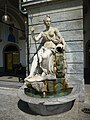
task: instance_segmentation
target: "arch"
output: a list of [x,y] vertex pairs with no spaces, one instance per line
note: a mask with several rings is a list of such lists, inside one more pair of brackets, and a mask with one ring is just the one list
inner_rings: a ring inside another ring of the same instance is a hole
[[14,52],[18,52],[19,51],[16,45],[7,45],[4,50],[4,52],[11,52],[9,51]]
[[14,67],[15,65],[20,63],[20,52],[19,47],[15,44],[9,44],[5,46],[3,50],[3,56],[4,64],[5,72],[13,72],[14,71]]

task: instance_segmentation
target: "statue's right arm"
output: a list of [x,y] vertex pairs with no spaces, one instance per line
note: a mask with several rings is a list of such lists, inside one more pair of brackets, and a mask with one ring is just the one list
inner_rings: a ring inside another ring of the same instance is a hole
[[32,33],[32,37],[34,41],[39,41],[42,37],[42,32],[37,36],[36,37],[34,33]]
[[42,31],[38,36],[34,36],[34,39],[35,41],[39,41],[42,37]]
[[37,36],[35,36],[34,29],[33,27],[31,30],[32,39],[33,37],[34,41],[39,41],[42,37],[42,32]]

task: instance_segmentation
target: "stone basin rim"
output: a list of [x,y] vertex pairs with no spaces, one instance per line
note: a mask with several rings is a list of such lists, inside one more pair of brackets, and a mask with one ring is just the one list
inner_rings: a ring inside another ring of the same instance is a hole
[[49,105],[53,105],[66,103],[74,100],[77,99],[80,93],[80,91],[78,87],[78,85],[75,85],[72,90],[72,91],[69,95],[63,96],[52,98],[39,98],[31,97],[25,94],[24,92],[24,88],[26,88],[26,87],[24,84],[23,86],[19,88],[18,95],[19,98],[23,101],[28,103],[37,104]]

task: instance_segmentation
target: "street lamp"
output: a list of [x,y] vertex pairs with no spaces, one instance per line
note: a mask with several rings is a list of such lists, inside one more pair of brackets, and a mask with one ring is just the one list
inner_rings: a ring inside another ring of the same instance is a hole
[[10,23],[10,18],[7,13],[7,0],[5,2],[5,13],[2,17],[2,21],[6,23]]

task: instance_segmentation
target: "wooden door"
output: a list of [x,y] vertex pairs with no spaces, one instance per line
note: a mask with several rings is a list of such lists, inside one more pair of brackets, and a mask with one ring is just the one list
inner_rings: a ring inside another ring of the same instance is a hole
[[13,70],[13,66],[17,64],[19,64],[19,53],[11,52],[13,53],[6,53],[5,57],[6,59],[5,58],[6,63],[5,61],[6,67],[6,72],[12,72]]
[[12,57],[12,53],[7,53],[6,56],[6,71],[12,71],[13,70],[13,66],[12,63],[13,65],[12,61],[13,63],[12,59],[13,55]]

